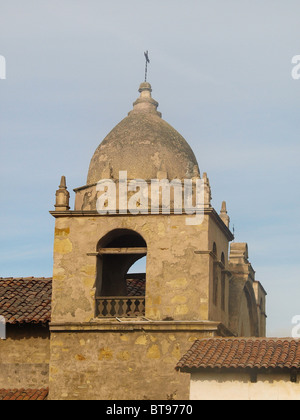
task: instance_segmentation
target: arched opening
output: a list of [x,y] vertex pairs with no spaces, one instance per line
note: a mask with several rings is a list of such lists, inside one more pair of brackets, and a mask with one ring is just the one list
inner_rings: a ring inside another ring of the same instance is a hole
[[139,316],[145,314],[145,299],[146,277],[146,270],[142,272],[132,272],[131,268],[140,260],[146,257],[147,251],[147,246],[145,240],[135,231],[124,229],[117,229],[110,232],[100,240],[97,246],[97,270],[96,293],[97,298],[96,311],[96,315],[102,317],[122,317]]
[[218,258],[217,257],[217,247],[215,241],[213,244],[213,251],[214,257]]
[[146,256],[137,260],[130,268],[126,276],[127,290],[127,296],[145,296],[146,280],[146,262],[147,258]]
[[226,279],[225,274],[226,273],[222,272],[221,277],[221,308],[224,312],[226,309]]
[[219,282],[217,268],[217,249],[215,241],[213,244],[213,260],[214,258],[213,265],[213,303],[216,307],[218,304],[218,284]]
[[216,307],[218,304],[218,284],[219,282],[218,277],[216,273],[214,273],[213,284],[213,303]]
[[221,257],[221,264],[222,262],[221,273],[221,308],[224,312],[226,309],[226,277],[224,269],[225,269],[225,257],[224,252],[222,252]]
[[145,257],[143,257],[140,259],[132,265],[128,272],[129,273],[135,273],[133,274],[140,273],[146,273],[146,262],[147,258]]
[[258,336],[258,329],[257,314],[255,302],[255,297],[253,300],[254,295],[249,289],[246,284],[244,291],[246,297],[248,311],[250,330],[250,336]]
[[221,262],[225,267],[225,257],[224,252],[222,252],[221,257]]
[[[240,296],[240,309],[238,317],[239,319],[238,335],[241,336],[242,332],[244,336],[250,336],[257,337],[259,332],[258,329],[258,317],[255,297],[253,289],[251,283],[247,282],[244,287]],[[243,325],[243,331],[241,330]]]

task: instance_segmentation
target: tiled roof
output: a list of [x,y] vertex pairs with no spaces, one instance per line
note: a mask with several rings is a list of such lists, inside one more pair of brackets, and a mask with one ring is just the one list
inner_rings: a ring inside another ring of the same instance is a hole
[[51,313],[52,279],[50,278],[32,278],[0,278],[0,315],[4,317],[7,324],[46,323],[50,321]]
[[[51,318],[52,278],[37,278],[31,277],[29,278],[0,278],[0,315],[4,317],[7,324],[27,324],[32,323],[37,324],[50,322]],[[145,296],[145,274],[132,274],[127,276],[127,286],[128,296]]]
[[293,368],[300,369],[300,340],[297,340],[289,338],[285,339],[275,338],[215,338],[207,339],[197,340],[191,348],[183,357],[179,362],[176,368],[178,370],[187,371],[202,368],[286,368],[292,369]]
[[0,401],[11,400],[46,400],[48,396],[48,389],[0,389]]
[[127,282],[127,292],[128,296],[136,296],[134,297],[141,296],[145,296],[146,283],[145,274],[133,274],[129,275],[128,273],[126,280]]

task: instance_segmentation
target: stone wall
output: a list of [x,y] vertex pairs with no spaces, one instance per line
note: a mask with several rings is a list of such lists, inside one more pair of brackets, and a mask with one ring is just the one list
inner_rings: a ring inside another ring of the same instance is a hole
[[7,326],[6,334],[8,339],[0,341],[0,388],[10,389],[17,388],[43,388],[48,387],[49,375],[49,364],[50,348],[49,329],[45,327],[33,326],[20,327],[16,326]]
[[67,326],[54,325],[51,335],[50,399],[57,400],[150,400],[167,400],[188,399],[190,380],[189,375],[179,373],[174,369],[178,361],[196,339],[206,336],[214,336],[217,332],[217,325],[182,325],[170,323],[169,326],[149,323],[120,323],[112,322],[108,324],[94,325],[94,332],[91,325],[70,325],[69,332]]
[[[65,212],[52,214],[56,217],[55,231],[50,370],[50,399],[77,399],[124,400],[138,399],[157,400],[178,399],[185,400],[189,398],[189,377],[175,371],[175,366],[196,339],[222,335],[233,335],[225,328],[228,321],[228,302],[223,313],[211,307],[212,296],[211,289],[214,257],[211,252],[215,241],[219,252],[216,257],[218,264],[224,251],[226,267],[228,256],[228,233],[225,226],[212,209],[208,209],[201,225],[187,225],[185,215],[100,215],[96,213]],[[97,275],[98,245],[101,239],[120,229],[135,232],[143,238],[147,246],[145,317],[119,322],[115,319],[100,319],[96,317],[95,304],[97,281],[101,276]],[[220,317],[225,321],[225,326],[221,326]],[[228,284],[226,295],[228,301]]]
[[[206,214],[202,224],[198,226],[186,226],[186,215],[108,216],[85,216],[74,214],[69,217],[57,217],[56,222],[54,252],[53,301],[52,322],[89,322],[95,317],[95,300],[97,269],[96,257],[86,255],[97,251],[98,241],[114,229],[128,229],[136,232],[143,237],[147,246],[146,317],[153,320],[163,320],[167,318],[172,318],[178,320],[211,320],[220,321],[220,313],[210,309],[211,293],[212,261],[211,252],[213,232],[208,238],[209,222],[210,216]],[[220,232],[217,238],[220,255],[222,250],[227,256],[228,244]],[[222,320],[226,322],[229,314],[222,314]]]
[[53,296],[53,306],[52,321],[89,321],[95,316],[95,303],[94,305],[96,270],[96,257],[88,257],[87,253],[96,252],[98,241],[114,229],[130,229],[140,234],[146,240],[148,252],[147,256],[146,313],[147,317],[154,320],[162,320],[168,317],[185,320],[192,319],[208,319],[208,291],[209,273],[205,266],[202,266],[201,256],[194,254],[195,250],[203,248],[207,249],[207,220],[200,226],[186,226],[184,216],[154,216],[150,215],[146,217],[139,216],[95,217],[64,217],[56,220],[54,253]]

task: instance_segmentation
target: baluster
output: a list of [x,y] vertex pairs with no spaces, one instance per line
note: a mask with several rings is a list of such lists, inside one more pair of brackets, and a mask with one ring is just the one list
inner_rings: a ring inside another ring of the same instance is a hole
[[132,317],[136,316],[136,299],[133,299],[132,298],[130,307],[131,311],[131,316],[134,316]]
[[118,316],[117,315],[117,311],[118,299],[113,299],[112,302],[111,316],[114,317]]
[[130,299],[126,299],[125,301],[124,299],[124,306],[125,304],[124,309],[125,310],[124,315],[125,317],[129,317],[130,315],[129,310],[130,312]]
[[126,300],[124,299],[120,299],[120,315],[121,317],[126,316]]
[[132,300],[133,299],[129,298],[125,300],[126,304],[126,315],[127,317],[131,317],[131,306]]
[[141,301],[142,306],[141,309],[141,313],[144,317],[145,315],[145,301],[144,297]]
[[99,316],[101,317],[105,316],[104,311],[105,308],[104,301],[103,299],[99,299],[98,302],[98,308]]
[[145,298],[137,297],[122,297],[118,298],[101,298],[97,299],[98,316],[103,318],[106,317],[136,317],[145,315]]
[[112,308],[112,299],[107,299],[107,309],[106,307],[107,311],[107,317],[110,317],[111,316]]
[[121,317],[122,315],[122,299],[116,299],[115,302],[116,302],[115,307],[116,315],[117,317]]
[[136,299],[135,302],[135,311],[134,316],[138,317],[139,315],[140,317],[141,313],[140,307],[141,301],[140,299]]
[[117,317],[119,316],[120,299],[114,299],[114,303],[113,307],[114,309],[113,313],[114,311],[114,316]]

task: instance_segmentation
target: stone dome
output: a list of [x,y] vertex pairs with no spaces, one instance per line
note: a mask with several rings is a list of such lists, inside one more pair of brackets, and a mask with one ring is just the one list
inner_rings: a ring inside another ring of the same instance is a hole
[[91,161],[87,181],[87,185],[92,185],[103,179],[119,179],[119,171],[127,171],[127,179],[138,179],[149,180],[159,178],[159,173],[163,178],[174,179],[185,179],[199,176],[199,169],[194,153],[186,141],[175,129],[162,119],[161,113],[157,111],[158,104],[151,96],[152,89],[150,83],[142,83],[139,88],[140,96],[133,105],[133,109],[106,137],[98,147]]

